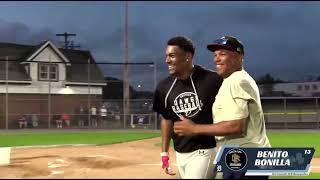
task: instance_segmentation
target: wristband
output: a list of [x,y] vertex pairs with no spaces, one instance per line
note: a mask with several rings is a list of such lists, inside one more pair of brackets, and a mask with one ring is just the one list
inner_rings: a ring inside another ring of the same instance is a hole
[[169,156],[169,153],[167,152],[162,152],[161,151],[160,156]]

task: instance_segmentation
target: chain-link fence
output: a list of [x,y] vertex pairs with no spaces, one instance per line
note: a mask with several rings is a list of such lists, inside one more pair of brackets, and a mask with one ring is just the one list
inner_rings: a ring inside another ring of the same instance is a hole
[[299,128],[317,129],[320,127],[319,108],[319,97],[262,97],[261,99],[267,127],[270,128],[300,129]]
[[[96,63],[83,57],[80,53],[68,55],[69,59],[76,59],[76,62],[66,61],[62,62],[53,57],[45,60],[41,59],[36,59],[32,61],[23,61],[13,58],[7,58],[0,60],[0,129],[35,128],[94,128],[117,129],[130,129],[134,128],[151,129],[159,129],[159,120],[156,114],[152,110],[152,102],[153,92],[157,83],[157,75],[156,64],[152,62],[142,63]],[[318,97],[261,97],[266,123],[268,128],[319,128],[320,121],[319,112]]]
[[73,59],[78,59],[77,62],[62,62],[57,61],[52,57],[45,61],[39,60],[34,60],[30,62],[7,58],[0,61],[0,125],[0,129],[35,128],[94,128],[117,129],[139,128],[148,129],[155,129],[159,128],[159,124],[157,116],[152,110],[152,98],[154,89],[156,85],[156,66],[153,62],[141,63],[95,63],[89,59],[85,59],[79,54]]

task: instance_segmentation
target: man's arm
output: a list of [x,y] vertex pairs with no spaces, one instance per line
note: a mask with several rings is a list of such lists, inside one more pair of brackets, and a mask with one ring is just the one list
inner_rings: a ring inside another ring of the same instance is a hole
[[194,129],[194,133],[200,135],[219,136],[238,135],[240,135],[244,133],[245,131],[245,119],[236,119],[238,120],[234,120],[221,122],[214,124],[204,125],[200,124],[196,124]]
[[173,172],[169,164],[169,152],[168,154],[169,149],[170,141],[172,137],[173,128],[173,124],[171,120],[168,120],[162,117],[161,120],[161,128],[162,146],[162,151],[160,154],[162,162],[162,167],[165,171],[165,173],[172,176],[176,174],[176,173]]
[[162,117],[161,120],[161,132],[162,148],[162,152],[168,152],[170,143],[170,141],[172,137],[173,124],[171,120],[168,120]]
[[245,123],[245,119],[241,119],[226,121],[221,122],[214,124],[196,124],[194,123],[190,120],[184,117],[180,117],[181,121],[176,122],[174,125],[174,132],[180,136],[200,135],[217,136],[239,135],[240,135],[245,132],[245,127],[246,127]]

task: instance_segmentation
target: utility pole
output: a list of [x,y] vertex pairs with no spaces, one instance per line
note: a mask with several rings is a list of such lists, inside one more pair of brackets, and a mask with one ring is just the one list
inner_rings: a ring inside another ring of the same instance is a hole
[[73,34],[65,32],[61,34],[56,34],[56,36],[64,36],[64,49],[68,49],[68,42],[69,44],[68,37],[71,36],[76,36],[76,34]]
[[124,44],[125,47],[124,48],[125,54],[124,59],[124,63],[123,82],[123,106],[124,128],[126,127],[127,117],[129,114],[130,104],[129,100],[130,100],[129,88],[128,77],[128,1],[125,1],[125,23]]

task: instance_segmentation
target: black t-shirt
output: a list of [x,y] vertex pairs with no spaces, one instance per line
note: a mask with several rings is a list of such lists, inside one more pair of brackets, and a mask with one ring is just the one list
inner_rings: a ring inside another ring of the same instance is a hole
[[[212,111],[212,106],[215,100],[215,97],[224,79],[215,72],[206,69],[198,65],[194,65],[192,76],[185,80],[180,80],[174,77],[167,77],[158,84],[154,94],[153,105],[153,110],[161,115],[166,119],[174,122],[180,120],[178,115],[182,115],[190,119],[195,123],[200,124],[213,124]],[[172,138],[174,142],[174,149],[178,152],[191,152],[200,149],[214,148],[216,144],[214,136],[207,136],[203,135],[193,136],[178,136],[173,132]]]

